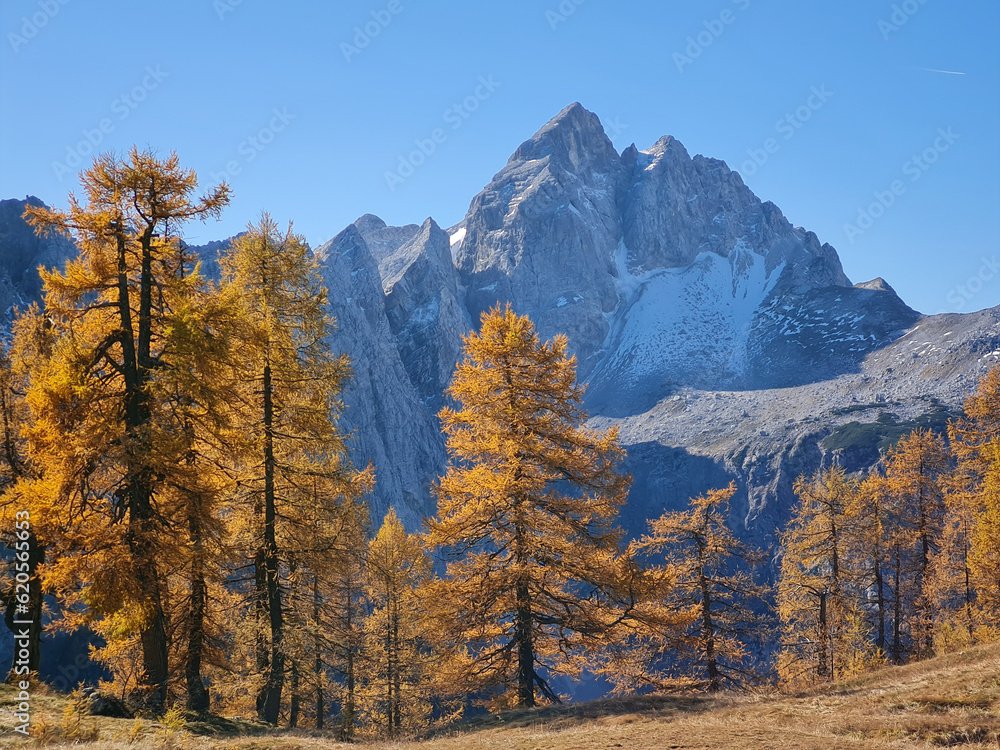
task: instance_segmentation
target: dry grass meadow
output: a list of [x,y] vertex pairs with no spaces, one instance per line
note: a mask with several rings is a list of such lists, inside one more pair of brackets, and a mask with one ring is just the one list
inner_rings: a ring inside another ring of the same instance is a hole
[[184,720],[180,715],[168,723],[75,716],[65,695],[35,695],[33,699],[33,738],[28,740],[13,732],[12,708],[15,691],[5,685],[0,690],[0,748],[26,747],[83,748],[90,750],[311,750],[359,747],[377,750],[595,750],[615,747],[636,750],[694,750],[713,748],[728,750],[836,750],[842,748],[1000,748],[1000,645],[990,645],[908,666],[891,668],[819,690],[797,693],[729,694],[714,698],[702,696],[649,696],[520,711],[460,725],[443,734],[404,742],[343,744],[315,732],[269,731],[253,724],[220,719],[207,723]]

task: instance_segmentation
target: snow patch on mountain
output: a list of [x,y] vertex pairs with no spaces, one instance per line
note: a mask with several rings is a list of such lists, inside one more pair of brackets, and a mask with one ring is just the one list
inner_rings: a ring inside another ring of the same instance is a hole
[[659,269],[635,274],[628,269],[628,251],[622,242],[615,258],[618,274],[619,308],[608,317],[612,330],[605,348],[611,354],[595,375],[595,381],[611,380],[626,388],[648,386],[650,379],[689,377],[700,372],[724,373],[724,377],[736,379],[745,372],[749,338],[755,318],[773,289],[784,267],[783,263],[769,270],[764,256],[750,248],[741,238],[726,257],[713,252],[702,252],[691,265],[680,268]]

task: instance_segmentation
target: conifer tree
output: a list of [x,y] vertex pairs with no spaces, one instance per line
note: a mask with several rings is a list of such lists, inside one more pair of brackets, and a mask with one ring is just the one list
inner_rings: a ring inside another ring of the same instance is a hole
[[586,640],[602,636],[621,615],[618,599],[624,571],[615,519],[631,479],[618,471],[623,456],[615,428],[603,434],[580,426],[587,416],[581,405],[583,389],[575,383],[575,359],[566,355],[567,341],[563,335],[541,344],[529,318],[515,314],[508,304],[506,309],[495,308],[482,316],[481,331],[465,336],[465,359],[459,365],[447,393],[459,404],[440,413],[451,459],[438,487],[438,518],[429,523],[429,541],[450,555],[446,577],[429,598],[443,611],[442,623],[452,623],[456,642],[468,643],[473,655],[472,688],[499,685],[508,689],[507,702],[532,707],[539,693],[551,701],[559,700],[547,678],[558,673],[575,673],[584,665]]
[[872,473],[856,486],[845,509],[845,547],[848,560],[847,575],[851,587],[861,594],[863,611],[867,612],[875,634],[874,643],[880,655],[885,655],[887,647],[886,628],[889,621],[888,604],[890,591],[885,577],[887,561],[886,539],[888,519],[885,483],[879,473]]
[[[34,417],[29,440],[32,460],[48,468],[60,466],[62,499],[74,511],[79,554],[61,556],[50,575],[72,590],[75,581],[85,582],[76,592],[85,599],[91,616],[116,621],[116,631],[133,634],[142,655],[141,696],[155,711],[163,707],[168,683],[168,631],[162,554],[179,539],[160,511],[162,479],[178,462],[173,446],[156,443],[156,436],[169,433],[174,415],[155,395],[158,373],[170,364],[171,329],[165,323],[186,292],[175,266],[179,227],[188,220],[216,216],[229,199],[225,184],[195,199],[196,176],[181,168],[175,154],[164,159],[133,149],[125,159],[103,154],[81,177],[86,205],[71,196],[69,212],[29,206],[25,217],[39,231],[59,231],[72,235],[81,253],[60,272],[43,272],[46,314],[58,340],[44,376],[33,379],[29,399]],[[97,540],[96,549],[82,551]]]
[[365,530],[368,521],[365,515],[365,524],[357,526],[352,540],[346,543],[345,548],[352,551],[340,556],[329,580],[327,595],[322,608],[315,612],[328,656],[322,666],[327,674],[331,675],[330,699],[338,708],[337,731],[344,741],[354,740],[357,725],[358,707],[359,665],[364,638],[364,591],[365,575],[364,556],[358,552],[366,547]]
[[[15,321],[12,340],[0,342],[0,483],[0,523],[5,537],[9,536],[8,546],[14,553],[12,574],[4,587],[5,621],[11,632],[24,630],[16,621],[29,622],[27,645],[28,654],[27,667],[29,674],[36,674],[40,668],[43,607],[43,588],[39,568],[45,561],[47,541],[43,529],[51,527],[56,518],[46,514],[32,495],[38,487],[37,470],[29,464],[23,429],[31,417],[25,397],[32,367],[48,354],[48,338],[38,307],[34,305]],[[6,679],[11,681],[24,678],[16,672],[21,667],[16,650]]]
[[778,588],[778,611],[783,627],[783,642],[778,661],[779,674],[785,682],[828,681],[845,671],[843,666],[857,659],[856,651],[864,649],[864,632],[859,633],[857,613],[845,589],[846,540],[845,536],[846,512],[856,488],[841,467],[834,466],[809,478],[802,476],[795,482],[795,489],[799,502],[781,538],[783,553]]
[[893,507],[893,528],[896,551],[895,562],[899,569],[895,595],[899,604],[899,617],[908,617],[914,656],[921,658],[933,655],[933,627],[934,617],[928,572],[932,558],[939,550],[944,527],[945,509],[942,481],[949,468],[949,457],[943,438],[929,430],[918,429],[903,438],[887,455],[885,461],[885,478]]
[[1000,367],[995,367],[981,379],[975,392],[965,401],[964,416],[949,424],[950,447],[957,463],[954,481],[963,527],[966,521],[964,514],[972,515],[972,522],[968,537],[959,541],[968,542],[968,570],[972,592],[967,597],[975,602],[969,607],[976,622],[974,630],[982,629],[981,639],[995,637],[997,630],[995,623],[1000,612],[1000,542],[1000,450],[997,446],[1000,441]]
[[372,610],[365,623],[364,670],[364,711],[373,727],[379,728],[385,736],[395,737],[424,725],[432,707],[427,688],[430,659],[427,640],[422,636],[426,625],[417,591],[431,576],[431,564],[420,539],[414,534],[407,533],[394,510],[389,510],[379,531],[369,545],[367,560],[367,594]]
[[[713,490],[692,500],[690,510],[667,513],[650,523],[650,533],[639,540],[633,549],[642,556],[664,555],[665,571],[670,571],[673,581],[664,605],[688,616],[688,632],[678,640],[683,647],[680,660],[671,667],[681,672],[688,682],[715,693],[726,683],[739,685],[755,677],[750,660],[750,645],[761,640],[767,627],[766,606],[767,589],[754,580],[749,569],[761,559],[761,554],[740,542],[726,524],[730,500],[737,488],[734,483],[725,489]],[[691,677],[694,670],[702,673],[701,679]],[[660,679],[653,682],[662,686],[666,682]]]
[[177,426],[158,438],[161,442],[174,441],[173,453],[181,458],[170,473],[164,475],[166,507],[170,509],[171,523],[185,540],[169,563],[172,571],[170,625],[172,670],[183,673],[188,711],[203,713],[210,709],[210,694],[205,684],[206,668],[220,667],[226,662],[222,650],[226,634],[224,607],[231,605],[222,572],[229,553],[225,541],[225,516],[228,512],[227,496],[232,490],[233,475],[225,466],[225,457],[239,441],[230,422],[232,407],[231,371],[233,316],[215,288],[200,275],[198,261],[184,246],[177,247],[177,281],[186,285],[188,290],[167,321],[172,332],[171,365],[163,370],[157,382],[158,398],[171,404]]
[[[345,628],[342,618],[343,585],[353,583],[360,589],[360,577],[366,549],[365,534],[369,518],[361,495],[371,487],[371,472],[360,473],[349,485],[337,481],[315,482],[313,490],[314,504],[300,509],[299,525],[304,529],[301,542],[289,546],[290,582],[288,599],[291,681],[289,703],[289,726],[296,726],[300,717],[310,717],[318,730],[324,727],[330,701],[339,691],[333,689],[332,677],[339,676],[352,665],[343,663],[354,659],[360,640],[360,624]],[[356,596],[347,606],[360,606],[360,596]]]
[[987,461],[980,491],[980,501],[975,517],[975,524],[971,534],[969,557],[969,570],[976,599],[976,609],[984,631],[984,638],[996,638],[1000,630],[997,621],[1000,614],[1000,437],[996,437],[980,449],[980,461]]
[[[286,671],[286,615],[289,566],[301,566],[314,547],[307,534],[318,524],[333,528],[342,509],[338,498],[370,483],[370,474],[358,474],[347,460],[343,437],[336,427],[340,393],[350,368],[346,357],[333,354],[329,342],[334,323],[326,311],[326,293],[316,260],[301,236],[289,229],[282,234],[266,213],[257,225],[251,225],[220,260],[224,278],[222,293],[241,319],[233,368],[242,400],[234,420],[248,438],[239,466],[239,504],[244,510],[244,532],[253,569],[254,591],[252,597],[258,631],[257,664],[260,680],[255,702],[259,719],[275,725],[279,719]],[[317,507],[314,481],[326,482],[318,496],[324,503]],[[329,517],[317,520],[316,511],[327,513]]]
[[969,491],[960,470],[948,476],[945,497],[945,511],[939,550],[932,556],[925,587],[930,605],[935,613],[934,632],[936,651],[949,651],[974,645],[976,638],[977,617],[971,560],[976,521],[977,496]]

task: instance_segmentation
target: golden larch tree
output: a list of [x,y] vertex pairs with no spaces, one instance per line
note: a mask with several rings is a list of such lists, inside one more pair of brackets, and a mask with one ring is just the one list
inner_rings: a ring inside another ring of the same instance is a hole
[[783,681],[790,683],[830,680],[854,670],[857,664],[872,657],[869,635],[857,607],[857,601],[848,587],[848,510],[857,491],[857,481],[848,478],[842,467],[836,466],[816,472],[812,477],[800,477],[793,486],[799,501],[781,538],[782,559],[778,585],[778,611],[782,624],[782,647],[778,656],[778,672]]
[[849,584],[861,599],[861,612],[866,614],[874,632],[874,642],[879,659],[887,653],[887,627],[890,622],[889,604],[891,591],[889,582],[886,578],[889,561],[887,536],[893,520],[888,516],[890,504],[887,500],[887,488],[883,477],[874,471],[856,486],[845,509],[844,535],[847,561],[846,574]]
[[959,523],[964,527],[967,522],[966,515],[972,515],[971,532],[959,541],[968,543],[968,571],[972,592],[967,598],[975,601],[970,608],[975,621],[974,632],[981,631],[977,639],[988,639],[996,636],[998,629],[995,623],[1000,615],[1000,529],[1000,402],[1000,367],[995,367],[980,380],[975,391],[964,403],[964,416],[949,424],[950,447],[957,463],[954,484],[958,485],[958,499],[961,503]]
[[[690,623],[679,639],[675,637],[676,651],[672,656],[670,669],[679,673],[686,683],[716,693],[724,684],[739,685],[757,678],[750,661],[753,644],[761,642],[768,627],[768,588],[755,581],[751,571],[755,563],[762,561],[762,553],[741,542],[727,525],[730,501],[736,490],[735,483],[726,488],[713,490],[691,500],[690,509],[667,513],[649,523],[650,530],[632,549],[643,559],[662,557],[664,570],[671,576],[672,584],[664,605],[682,615]],[[660,677],[652,682],[662,687],[667,681]]]
[[428,640],[423,636],[428,624],[417,592],[431,577],[431,562],[417,534],[408,534],[392,508],[386,515],[379,531],[369,544],[366,566],[367,573],[366,592],[371,611],[364,628],[366,636],[363,651],[362,716],[367,718],[369,724],[384,736],[397,737],[404,732],[412,732],[425,725],[432,709],[431,697],[428,691],[430,659]]
[[899,617],[908,619],[913,657],[924,658],[933,654],[934,612],[928,573],[933,556],[939,551],[944,528],[945,508],[943,481],[950,468],[950,457],[943,438],[928,429],[918,429],[905,436],[890,450],[885,459],[885,479],[892,505],[894,543],[897,553],[894,563],[900,567],[895,596],[899,603]]
[[[235,535],[245,541],[252,569],[257,671],[256,709],[260,719],[275,725],[281,712],[286,671],[286,607],[290,573],[302,576],[305,564],[316,559],[310,534],[320,525],[336,530],[343,507],[337,498],[354,494],[371,484],[371,472],[359,473],[351,466],[337,421],[342,405],[340,394],[350,369],[347,356],[334,354],[330,342],[335,325],[327,310],[327,293],[317,260],[303,239],[289,228],[283,233],[266,213],[257,224],[252,224],[219,259],[223,274],[222,295],[240,319],[232,366],[240,403],[233,418],[247,439],[234,464],[238,485]],[[324,482],[317,495],[314,482]],[[329,516],[317,520],[317,510]]]
[[140,696],[156,711],[164,705],[169,674],[165,579],[161,561],[165,547],[178,543],[176,533],[165,525],[160,505],[164,477],[179,461],[172,444],[159,444],[156,439],[174,428],[172,411],[154,395],[160,371],[170,368],[172,331],[166,322],[186,292],[176,265],[179,227],[188,220],[217,216],[230,197],[224,184],[198,199],[196,174],[181,167],[174,153],[164,159],[133,148],[126,158],[102,154],[81,178],[86,204],[71,196],[68,212],[29,206],[25,218],[39,231],[61,231],[73,237],[80,253],[63,271],[43,271],[46,315],[58,340],[45,373],[33,379],[28,398],[33,417],[28,446],[38,464],[62,469],[62,499],[78,511],[81,553],[54,560],[53,579],[84,582],[80,592],[94,617],[117,620],[116,631],[134,634],[141,654]]
[[15,320],[11,340],[0,342],[0,473],[0,522],[5,543],[14,553],[9,577],[5,575],[2,590],[5,623],[12,632],[24,630],[16,621],[29,622],[27,644],[28,656],[26,664],[19,663],[19,656],[16,649],[6,678],[10,681],[24,679],[26,667],[28,674],[37,674],[41,661],[41,638],[44,609],[44,601],[41,568],[60,516],[45,502],[51,495],[43,490],[38,467],[31,465],[24,434],[31,417],[26,397],[32,369],[37,369],[47,356],[51,343],[46,324],[36,305],[32,306]]
[[508,690],[507,703],[531,707],[539,694],[552,701],[559,700],[547,678],[560,673],[576,673],[587,663],[586,641],[601,636],[620,615],[618,598],[623,572],[616,517],[631,480],[618,469],[625,453],[618,445],[616,428],[602,433],[581,426],[587,416],[581,404],[584,389],[576,383],[574,358],[567,355],[567,339],[562,335],[542,344],[529,318],[515,314],[509,305],[483,314],[480,331],[465,336],[465,355],[447,392],[458,403],[439,412],[451,461],[437,488],[439,517],[429,523],[428,541],[448,554],[447,576],[431,599],[445,612],[442,622],[452,622],[456,642],[468,643],[473,654],[472,689],[499,684]]

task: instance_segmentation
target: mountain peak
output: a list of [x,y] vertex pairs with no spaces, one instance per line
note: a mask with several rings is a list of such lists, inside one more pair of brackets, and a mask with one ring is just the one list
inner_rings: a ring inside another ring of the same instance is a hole
[[681,142],[671,135],[664,135],[652,146],[643,153],[653,157],[657,160],[667,154],[685,159],[690,159],[690,155]]
[[362,235],[382,229],[387,226],[386,222],[379,217],[370,213],[366,213],[360,217],[354,222],[354,226],[358,228]]
[[517,149],[510,159],[510,163],[537,160],[548,158],[568,170],[576,173],[617,158],[618,154],[606,133],[597,115],[575,102],[562,110]]
[[881,277],[877,277],[869,281],[861,282],[854,285],[855,288],[875,291],[890,292],[896,294],[894,289]]

